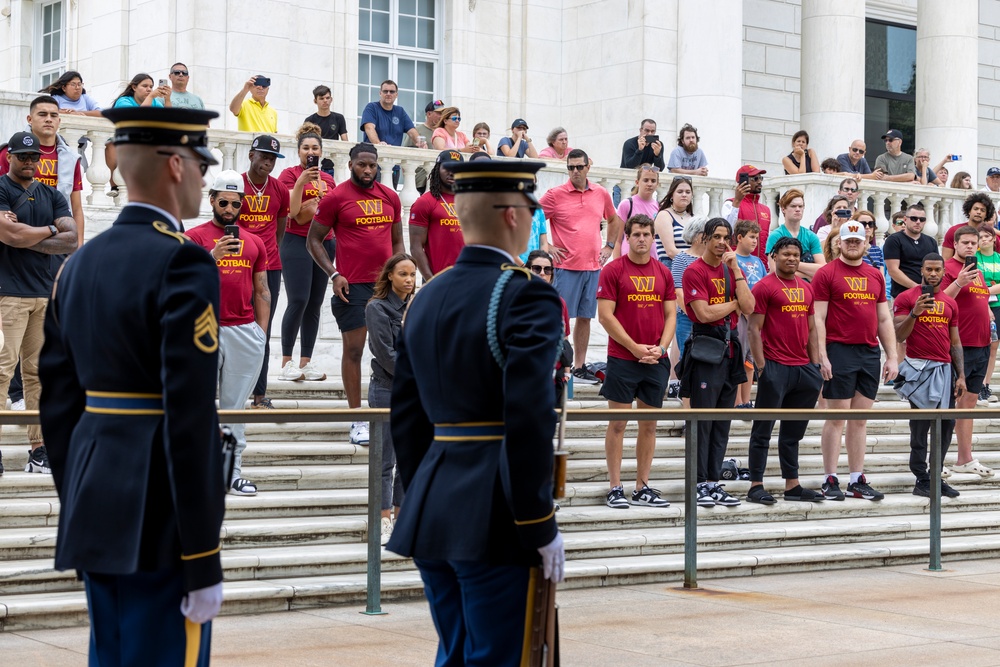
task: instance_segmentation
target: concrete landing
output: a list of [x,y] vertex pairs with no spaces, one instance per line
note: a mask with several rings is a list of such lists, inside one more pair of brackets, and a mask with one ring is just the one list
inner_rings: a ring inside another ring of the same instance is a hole
[[[984,560],[947,564],[944,572],[927,572],[921,565],[710,580],[702,589],[689,591],[667,584],[569,590],[559,594],[563,665],[647,664],[666,665],[754,665],[830,667],[851,664],[885,667],[942,664],[968,666],[1000,666],[1000,615],[991,613],[1000,590],[1000,561]],[[387,616],[366,617],[355,607],[308,609],[272,614],[221,617],[214,625],[212,666],[281,665],[285,667],[327,666],[427,666],[433,664],[437,641],[425,602],[386,603]],[[86,665],[87,628],[0,633],[2,663],[27,667],[76,667]]]

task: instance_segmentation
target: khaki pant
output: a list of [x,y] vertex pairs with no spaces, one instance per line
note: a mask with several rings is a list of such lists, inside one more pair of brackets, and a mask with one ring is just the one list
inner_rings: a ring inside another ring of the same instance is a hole
[[[4,336],[4,342],[0,355],[0,409],[6,409],[9,386],[19,359],[21,363],[22,378],[24,386],[25,406],[27,410],[37,410],[39,405],[40,387],[38,372],[39,354],[44,340],[43,327],[48,298],[0,297],[0,314]],[[42,438],[40,426],[31,424],[28,428],[28,440],[33,445],[41,444]]]

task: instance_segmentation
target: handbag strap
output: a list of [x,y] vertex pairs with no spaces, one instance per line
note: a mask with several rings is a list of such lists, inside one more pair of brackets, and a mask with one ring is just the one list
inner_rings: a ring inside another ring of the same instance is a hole
[[38,181],[32,180],[28,187],[21,194],[11,207],[11,212],[15,211],[33,197],[35,190],[37,189]]
[[[730,291],[731,287],[730,272],[727,266],[723,262],[722,266],[724,275],[725,287],[724,286],[725,292],[724,297],[726,302],[730,302]],[[723,318],[726,327],[727,339],[731,330],[731,320],[729,314]]]

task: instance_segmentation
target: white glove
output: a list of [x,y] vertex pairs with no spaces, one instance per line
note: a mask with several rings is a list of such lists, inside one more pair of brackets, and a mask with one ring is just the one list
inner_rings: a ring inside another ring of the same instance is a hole
[[210,621],[219,613],[223,599],[223,586],[221,582],[215,585],[192,591],[182,600],[181,611],[184,616],[193,623],[202,624]]
[[564,578],[565,555],[564,544],[561,534],[558,531],[556,536],[548,545],[538,548],[538,551],[542,557],[543,577],[555,583],[561,583]]

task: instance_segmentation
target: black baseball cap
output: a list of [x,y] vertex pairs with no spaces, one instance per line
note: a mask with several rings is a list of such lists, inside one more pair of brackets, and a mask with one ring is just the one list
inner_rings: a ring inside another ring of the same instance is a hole
[[988,169],[986,173],[986,177],[993,177],[1000,176],[1000,167],[995,166]]
[[280,142],[274,137],[270,135],[259,135],[252,140],[251,147],[252,151],[268,153],[272,154],[279,158],[285,158],[280,152]]
[[536,184],[536,172],[545,166],[543,162],[523,161],[484,161],[472,161],[455,164],[449,168],[456,178],[453,189],[456,194],[478,192],[492,192],[497,193],[512,192],[524,194],[534,205],[539,203],[535,194]]
[[178,146],[190,148],[200,155],[208,164],[215,165],[219,163],[208,147],[207,129],[209,121],[220,116],[216,111],[175,108],[143,107],[121,107],[102,110],[101,114],[115,124],[114,144],[136,144],[160,146]]
[[[449,150],[451,149],[440,152],[435,161],[437,164],[460,163],[465,161],[461,153],[455,150]],[[453,168],[449,166],[449,171]]]
[[900,131],[893,129],[889,129],[881,138],[884,140],[888,138],[893,139],[902,139],[903,137]]
[[511,129],[513,129],[522,126],[526,129],[529,129],[528,125],[524,119],[518,118],[513,121],[511,125]]
[[37,136],[30,132],[16,132],[10,139],[8,143],[8,154],[28,154],[32,153],[41,154],[41,146],[40,141]]
[[425,112],[437,111],[445,107],[445,105],[442,100],[435,100],[428,103],[425,107]]

